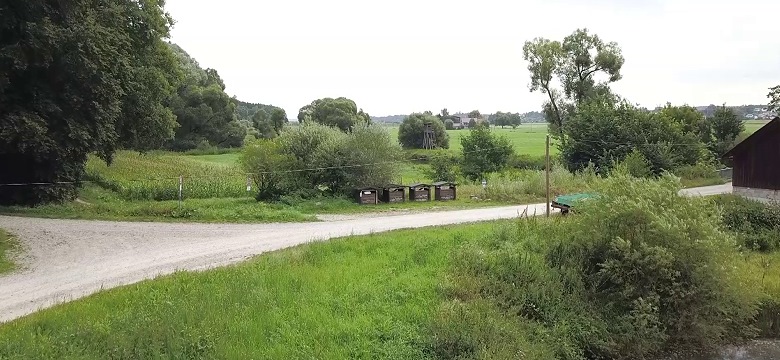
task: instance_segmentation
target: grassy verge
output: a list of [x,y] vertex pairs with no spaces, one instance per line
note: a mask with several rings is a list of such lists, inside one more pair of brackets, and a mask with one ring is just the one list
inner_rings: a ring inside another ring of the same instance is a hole
[[252,198],[186,199],[179,208],[178,201],[160,201],[124,200],[115,193],[95,186],[87,185],[81,192],[79,200],[62,204],[51,204],[34,207],[0,207],[0,214],[8,215],[52,218],[129,221],[190,222],[233,222],[238,223],[314,221],[315,217],[311,214],[304,213],[299,210],[279,204],[259,203]]
[[489,233],[501,222],[472,225],[399,231],[383,234],[356,237],[302,246],[264,255],[243,264],[201,273],[181,273],[108,291],[37,313],[13,322],[0,326],[0,358],[17,359],[72,358],[182,358],[335,359],[354,358],[377,359],[429,359],[427,327],[440,300],[439,283],[449,262],[448,254],[463,240]]
[[0,229],[0,274],[9,272],[15,268],[15,264],[10,258],[11,254],[18,249],[18,245],[16,239],[11,235],[3,230]]

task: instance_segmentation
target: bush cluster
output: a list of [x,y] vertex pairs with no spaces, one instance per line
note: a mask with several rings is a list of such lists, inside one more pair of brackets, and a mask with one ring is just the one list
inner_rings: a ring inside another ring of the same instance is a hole
[[602,181],[594,188],[601,196],[583,203],[577,216],[557,221],[520,220],[514,227],[502,227],[484,238],[469,241],[455,254],[446,292],[449,300],[442,305],[432,326],[434,354],[444,359],[636,359],[703,352],[756,335],[755,320],[760,299],[753,283],[741,280],[730,262],[739,257],[731,236],[718,229],[718,211],[708,204],[708,199],[691,199],[678,196],[679,184],[674,177],[664,176],[661,181],[638,179],[623,174]]
[[383,186],[391,182],[397,175],[397,162],[400,157],[400,146],[392,141],[387,131],[378,125],[368,125],[356,127],[345,133],[336,128],[311,122],[284,132],[276,139],[259,139],[247,145],[241,157],[241,162],[245,171],[251,174],[258,189],[257,200],[277,200],[286,195],[294,195],[305,198],[324,194],[331,195],[349,195],[355,187],[374,186]]

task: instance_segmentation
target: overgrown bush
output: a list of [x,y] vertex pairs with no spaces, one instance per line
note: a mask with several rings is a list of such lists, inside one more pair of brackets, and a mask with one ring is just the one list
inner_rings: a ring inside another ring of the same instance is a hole
[[424,136],[425,124],[430,124],[434,134],[435,147],[442,149],[449,149],[449,135],[446,131],[445,126],[441,119],[428,114],[418,113],[413,113],[405,118],[399,128],[398,141],[404,149],[420,149],[424,148]]
[[505,168],[514,150],[510,142],[506,137],[493,134],[488,126],[476,126],[465,136],[461,138],[463,158],[462,159],[462,170],[463,174],[467,179],[474,180],[479,180],[488,173],[497,172]]
[[[269,185],[271,192],[266,196],[258,195],[258,199],[277,199],[284,195],[297,194],[301,196],[315,194],[348,195],[355,187],[387,185],[395,177],[397,170],[396,162],[400,157],[400,146],[393,141],[387,131],[379,125],[371,125],[355,127],[349,132],[343,132],[333,127],[311,122],[282,132],[278,138],[271,140],[260,140],[247,148],[243,156],[242,163],[246,171],[252,174],[256,181],[272,173],[271,183],[283,185]],[[260,189],[266,188],[259,183]]]
[[780,250],[780,204],[768,204],[734,195],[722,195],[716,198],[716,202],[722,209],[722,224],[726,229],[735,233],[741,246],[746,249],[767,252]]
[[435,181],[446,181],[455,182],[458,176],[458,159],[452,154],[445,152],[436,152],[430,161],[430,171],[427,175]]
[[447,119],[444,121],[445,129],[448,130],[454,130],[454,123],[452,119]]
[[[508,162],[508,166],[515,169],[536,170],[546,170],[546,161],[544,156],[534,156],[526,154],[512,154],[509,158]],[[551,163],[553,162],[551,158]]]
[[630,153],[619,163],[614,167],[621,167],[631,176],[639,178],[647,178],[652,177],[653,173],[652,172],[650,163],[641,152],[635,149]]
[[[658,181],[619,175],[601,181],[593,189],[601,196],[582,203],[578,215],[555,221],[524,220],[513,227],[500,229],[482,239],[466,242],[455,255],[446,291],[450,299],[433,325],[434,352],[442,358],[452,359],[511,358],[547,359],[632,359],[653,358],[672,353],[681,354],[709,351],[719,346],[755,336],[754,320],[760,300],[756,285],[737,274],[732,262],[739,257],[732,237],[718,230],[718,213],[705,199],[680,197],[677,179],[667,175]],[[448,314],[455,305],[468,315],[457,318]],[[528,342],[535,345],[533,354],[520,354]],[[492,333],[499,341],[486,337]]]

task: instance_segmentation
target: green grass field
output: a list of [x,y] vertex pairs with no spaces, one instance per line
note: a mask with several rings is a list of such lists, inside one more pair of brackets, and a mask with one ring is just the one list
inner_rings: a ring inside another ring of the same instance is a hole
[[[434,359],[432,327],[448,291],[450,265],[455,251],[466,241],[480,239],[493,244],[497,235],[521,231],[509,221],[467,225],[418,229],[338,239],[325,243],[314,243],[266,254],[238,265],[197,273],[183,272],[110,290],[39,312],[0,326],[0,359],[97,359],[112,358],[135,359],[192,359],[196,358],[241,359]],[[776,253],[769,255],[754,254],[733,260],[746,281],[759,282],[768,294],[778,295],[780,278],[763,275],[780,271],[780,256]],[[469,330],[462,329],[463,336],[470,336]],[[485,319],[486,330],[491,324]]]
[[749,134],[753,133],[765,125],[770,121],[762,120],[746,120],[745,123],[745,132]]
[[[534,156],[543,156],[545,151],[545,140],[547,132],[547,124],[523,124],[516,129],[508,128],[493,127],[492,131],[510,140],[518,154],[526,154]],[[462,149],[461,141],[461,137],[469,133],[468,129],[462,130],[447,130],[450,137],[450,151],[459,153]],[[387,126],[392,138],[398,138],[399,126]],[[555,155],[558,151],[554,144],[551,147],[551,153]]]
[[41,359],[64,358],[95,359],[116,358],[325,359],[428,359],[428,324],[440,301],[439,286],[449,261],[449,252],[462,241],[491,231],[498,223],[403,231],[335,240],[327,243],[316,243],[267,254],[238,265],[200,273],[180,273],[111,290],[34,314],[16,321],[0,326],[0,359]]
[[14,269],[15,265],[11,258],[12,253],[18,250],[18,244],[15,238],[4,230],[0,229],[0,274],[8,272]]

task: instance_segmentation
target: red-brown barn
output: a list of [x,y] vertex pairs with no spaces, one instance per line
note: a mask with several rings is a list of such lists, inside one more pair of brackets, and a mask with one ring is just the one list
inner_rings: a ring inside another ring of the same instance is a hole
[[733,163],[733,183],[734,193],[742,196],[762,200],[773,200],[780,201],[780,116],[771,121],[725,154],[723,158],[730,158]]

